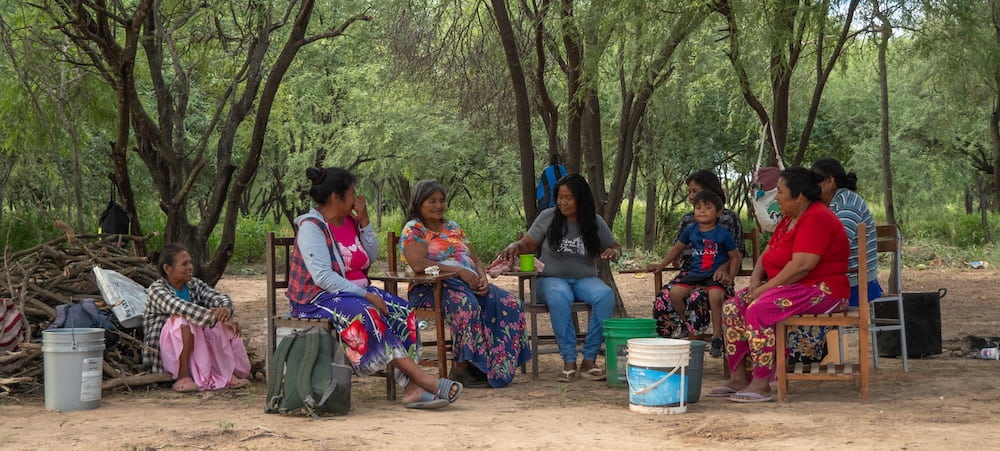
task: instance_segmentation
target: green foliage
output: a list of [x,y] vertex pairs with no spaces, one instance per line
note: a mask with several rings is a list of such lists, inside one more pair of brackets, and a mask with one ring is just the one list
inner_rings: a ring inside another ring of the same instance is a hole
[[0,228],[0,251],[7,252],[14,252],[34,246],[58,238],[63,233],[54,227],[52,218],[36,210],[30,209],[5,211]]

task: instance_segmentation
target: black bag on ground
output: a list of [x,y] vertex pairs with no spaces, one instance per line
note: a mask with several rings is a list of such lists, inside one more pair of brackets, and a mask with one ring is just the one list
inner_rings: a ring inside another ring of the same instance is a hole
[[265,409],[267,413],[300,414],[316,417],[326,414],[344,415],[350,411],[351,382],[352,370],[347,360],[345,351],[338,335],[331,336],[330,332],[314,327],[296,332],[284,338],[278,346],[272,359],[269,374],[273,377],[268,382],[268,390]]

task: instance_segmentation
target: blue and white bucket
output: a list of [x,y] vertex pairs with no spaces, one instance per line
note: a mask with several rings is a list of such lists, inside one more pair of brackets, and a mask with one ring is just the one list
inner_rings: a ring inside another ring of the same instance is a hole
[[636,412],[654,414],[679,414],[687,411],[687,389],[689,382],[686,370],[690,356],[690,343],[686,340],[659,338],[635,338],[627,340],[628,366],[626,374],[629,386],[629,410]]

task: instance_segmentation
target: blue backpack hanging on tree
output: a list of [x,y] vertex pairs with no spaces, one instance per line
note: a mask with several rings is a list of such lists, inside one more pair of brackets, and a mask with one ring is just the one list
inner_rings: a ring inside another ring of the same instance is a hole
[[553,156],[552,160],[550,165],[544,168],[540,175],[536,191],[536,199],[537,211],[541,212],[542,210],[556,206],[556,196],[552,191],[559,179],[568,174],[566,168],[558,162],[558,156]]

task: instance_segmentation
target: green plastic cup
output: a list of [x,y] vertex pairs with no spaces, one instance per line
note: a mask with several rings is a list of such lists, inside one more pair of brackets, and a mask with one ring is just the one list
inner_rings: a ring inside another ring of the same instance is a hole
[[525,272],[532,272],[535,270],[534,259],[534,254],[522,254],[519,256],[520,260],[520,271]]

